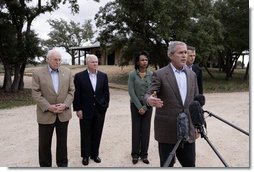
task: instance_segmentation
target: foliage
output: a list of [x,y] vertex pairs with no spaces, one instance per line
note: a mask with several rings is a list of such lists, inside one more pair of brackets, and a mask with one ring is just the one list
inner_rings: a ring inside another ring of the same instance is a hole
[[[41,55],[42,52],[38,44],[38,39],[31,29],[32,21],[41,14],[43,14],[47,12],[51,12],[58,9],[60,4],[65,4],[69,2],[71,9],[72,13],[76,13],[80,10],[77,1],[78,0],[46,0],[42,2],[41,0],[37,0],[37,2],[31,4],[32,0],[0,0],[0,12],[1,20],[0,24],[2,28],[5,23],[8,23],[8,27],[11,30],[5,31],[10,35],[13,31],[11,38],[12,39],[14,44],[10,46],[12,49],[5,49],[3,52],[3,48],[1,48],[0,57],[5,69],[5,78],[3,87],[6,92],[10,92],[11,91],[15,92],[24,88],[23,76],[26,65],[37,55]],[[12,70],[14,74],[14,78],[13,83],[11,78],[12,74]],[[1,45],[9,44],[7,40],[6,42],[1,42]],[[15,53],[12,53],[13,49],[15,48]],[[6,56],[2,56],[3,53]],[[5,60],[7,59],[13,59],[11,60]]]
[[[100,31],[98,40],[104,45],[111,44],[113,48],[121,48],[122,57],[126,60],[121,65],[127,65],[136,52],[144,49],[149,51],[151,57],[151,61],[155,66],[159,65],[161,67],[166,65],[168,59],[166,53],[169,42],[173,40],[178,40],[186,42],[189,45],[196,47],[197,53],[197,62],[203,64],[208,72],[208,66],[211,61],[218,66],[226,60],[229,46],[231,51],[239,54],[248,49],[248,5],[247,0],[220,0],[216,1],[212,0],[169,0],[146,0],[136,1],[132,0],[128,1],[120,0],[116,0],[105,5],[95,16],[96,24]],[[232,61],[228,66],[231,70],[234,66],[236,56],[232,53],[227,57]],[[240,46],[237,47],[239,41]]]
[[50,49],[54,47],[64,47],[67,53],[68,53],[72,56],[73,56],[72,51],[71,53],[70,47],[82,46],[85,42],[92,39],[93,35],[91,20],[86,20],[82,25],[71,20],[69,23],[63,19],[59,19],[61,20],[48,20],[49,23],[52,28],[52,31],[48,34],[50,38],[49,39],[44,41],[42,44]]
[[[122,49],[122,55],[128,64],[134,53],[143,49],[148,50],[155,65],[163,66],[167,61],[166,51],[169,41],[174,39],[183,40],[185,39],[187,34],[189,33],[186,28],[187,24],[186,20],[180,20],[188,17],[190,12],[190,11],[182,6],[194,6],[190,1],[184,1],[174,0],[170,1],[162,0],[145,0],[137,1],[133,0],[127,1],[116,0],[115,2],[110,2],[96,14],[96,24],[100,31],[100,36],[98,40],[103,44],[110,43],[117,46]],[[180,16],[175,13],[179,10]],[[167,8],[173,5],[174,3],[174,8]]]
[[0,21],[0,58],[3,64],[4,63],[14,63],[15,61],[15,57],[17,57],[17,51],[12,51],[16,49],[17,45],[17,41],[15,35],[15,29],[11,22],[3,18],[1,18]]
[[221,66],[226,73],[226,80],[233,76],[232,75],[238,60],[243,51],[249,50],[249,7],[248,9],[249,4],[249,0],[218,0],[215,4],[215,10],[216,8],[215,14],[216,18],[218,18],[223,25],[224,29],[224,38],[222,42],[225,50],[221,54]]

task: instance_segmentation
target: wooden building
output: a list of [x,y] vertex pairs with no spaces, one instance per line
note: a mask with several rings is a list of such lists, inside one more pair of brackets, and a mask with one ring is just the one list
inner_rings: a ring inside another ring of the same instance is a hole
[[[116,50],[109,50],[109,48],[108,47],[104,49],[101,47],[99,42],[97,42],[88,46],[78,47],[70,47],[70,49],[72,53],[72,65],[79,64],[77,65],[85,64],[85,57],[89,54],[95,54],[98,58],[99,64],[102,65],[120,65],[121,61],[121,58],[120,49]],[[84,63],[81,62],[83,61]],[[78,60],[75,60],[76,59]]]

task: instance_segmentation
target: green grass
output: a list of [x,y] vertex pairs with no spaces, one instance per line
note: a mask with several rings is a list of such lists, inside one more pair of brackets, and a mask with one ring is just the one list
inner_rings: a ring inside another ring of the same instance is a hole
[[0,89],[0,109],[7,109],[15,107],[25,106],[35,104],[31,96],[31,89],[25,89],[16,93],[6,93],[2,90],[4,89]]
[[249,91],[249,79],[245,80],[243,80],[244,75],[245,73],[245,69],[236,69],[234,73],[232,78],[228,80],[225,80],[225,73],[222,72],[217,69],[209,69],[212,73],[214,77],[214,79],[211,78],[206,71],[203,71],[203,85],[204,93],[224,92],[234,92]]
[[[225,80],[225,73],[220,71],[217,69],[209,69],[212,73],[214,77],[213,79],[209,76],[207,72],[203,68],[203,85],[204,93],[226,92],[236,92],[249,91],[249,80],[243,80],[244,75],[245,73],[245,69],[236,69],[234,73],[232,78],[228,80]],[[127,85],[128,79],[128,74],[124,73],[125,74],[120,74],[116,76],[109,76],[109,82],[125,85]]]

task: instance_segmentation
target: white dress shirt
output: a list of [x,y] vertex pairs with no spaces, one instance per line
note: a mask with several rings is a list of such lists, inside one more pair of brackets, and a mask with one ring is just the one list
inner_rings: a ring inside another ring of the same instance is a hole
[[96,73],[93,73],[88,70],[89,77],[94,91],[96,90],[97,78],[97,70]]

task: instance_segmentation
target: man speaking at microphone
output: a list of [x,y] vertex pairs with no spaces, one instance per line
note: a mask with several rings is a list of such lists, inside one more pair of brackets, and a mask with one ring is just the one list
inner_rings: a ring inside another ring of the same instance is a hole
[[[195,167],[195,160],[196,156],[195,147],[195,140],[198,136],[192,124],[188,108],[190,103],[194,100],[194,98],[198,93],[197,79],[194,72],[186,68],[187,54],[187,45],[183,42],[178,41],[174,41],[169,44],[167,53],[169,58],[172,61],[166,66],[153,73],[153,77],[150,89],[149,89],[144,98],[146,103],[151,106],[156,107],[155,117],[154,122],[154,128],[155,138],[158,142],[158,147],[160,159],[160,166],[162,167],[167,159],[170,153],[173,149],[177,141],[177,118],[178,114],[183,112],[187,114],[189,118],[190,127],[189,138],[188,140],[183,142],[176,150],[176,156],[178,160],[183,167]],[[170,163],[168,167],[173,167],[175,162],[175,156]]]

